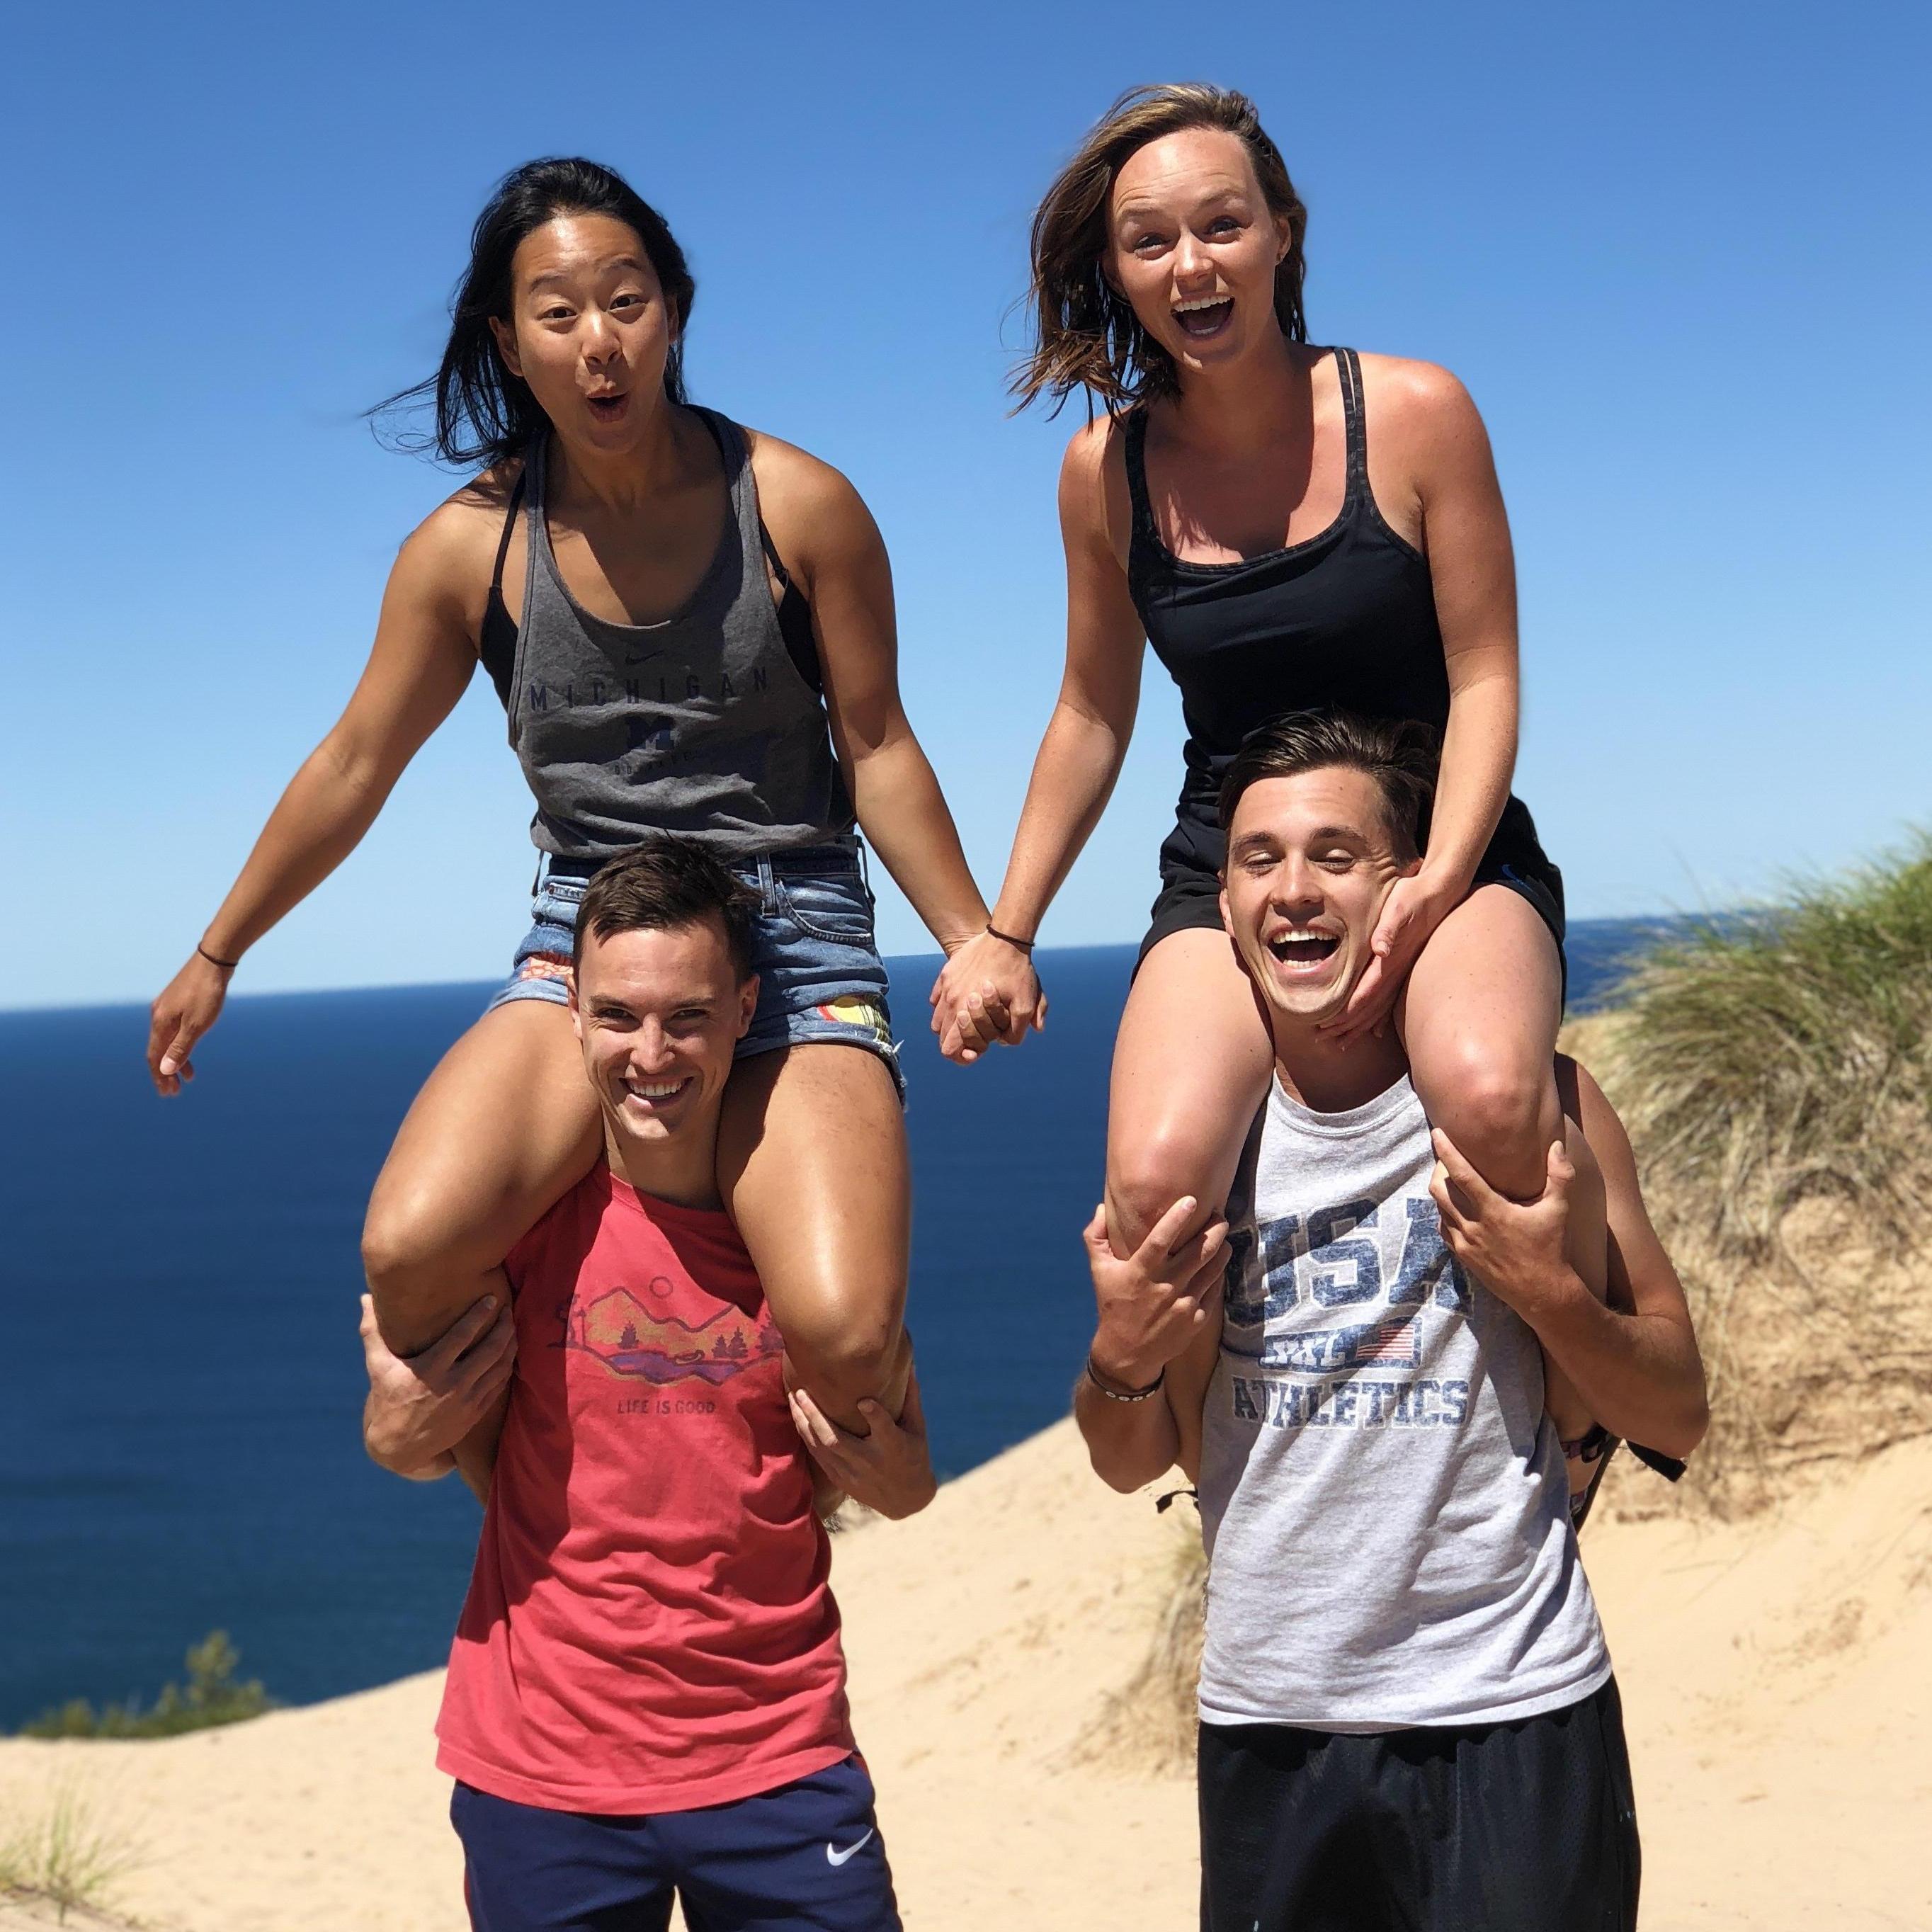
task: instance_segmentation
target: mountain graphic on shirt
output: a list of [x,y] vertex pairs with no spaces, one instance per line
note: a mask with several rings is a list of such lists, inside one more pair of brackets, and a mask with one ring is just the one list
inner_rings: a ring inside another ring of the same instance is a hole
[[782,1353],[782,1342],[766,1313],[752,1318],[728,1303],[705,1322],[694,1327],[674,1316],[652,1314],[644,1299],[628,1288],[618,1287],[571,1311],[568,1345],[596,1356],[613,1375],[638,1378],[658,1386],[694,1377],[716,1387],[742,1370]]

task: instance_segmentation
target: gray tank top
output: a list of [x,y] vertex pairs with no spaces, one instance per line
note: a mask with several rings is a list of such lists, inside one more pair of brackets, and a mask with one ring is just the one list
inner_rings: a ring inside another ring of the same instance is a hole
[[831,743],[825,709],[785,647],[766,574],[754,480],[742,434],[727,418],[699,409],[722,454],[732,507],[712,562],[685,608],[658,624],[611,623],[583,609],[563,584],[549,540],[546,514],[548,439],[538,439],[527,458],[526,590],[506,697],[510,738],[538,803],[531,833],[538,847],[559,857],[596,860],[626,849],[652,830],[686,835],[739,855],[850,842],[854,814]]
[[1362,1108],[1323,1115],[1298,1105],[1275,1082],[1244,1155],[1229,1214],[1231,1250],[1222,1344],[1205,1404],[1199,1499],[1210,1565],[1199,1712],[1210,1724],[1270,1723],[1339,1732],[1500,1721],[1557,1708],[1589,1695],[1609,1677],[1610,1664],[1569,1520],[1562,1447],[1545,1416],[1541,1352],[1532,1330],[1502,1302],[1466,1278],[1445,1246],[1428,1184],[1434,1162],[1426,1116],[1406,1076]]

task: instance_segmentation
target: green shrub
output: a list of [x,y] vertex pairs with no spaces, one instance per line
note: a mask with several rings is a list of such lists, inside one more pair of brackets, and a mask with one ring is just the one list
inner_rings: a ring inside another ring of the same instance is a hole
[[86,1700],[77,1700],[43,1714],[22,1727],[22,1736],[44,1738],[151,1738],[169,1736],[250,1718],[273,1707],[260,1681],[236,1682],[233,1674],[240,1658],[225,1632],[217,1630],[186,1652],[187,1688],[167,1684],[152,1706],[144,1709],[137,1701],[106,1706],[98,1712]]

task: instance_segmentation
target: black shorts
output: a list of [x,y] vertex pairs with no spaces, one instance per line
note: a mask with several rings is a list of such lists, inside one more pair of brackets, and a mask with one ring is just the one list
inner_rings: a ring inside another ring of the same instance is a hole
[[1198,1748],[1202,1932],[1633,1932],[1636,1922],[1640,1853],[1619,1701],[1613,1680],[1582,1702],[1539,1717],[1490,1725],[1412,1729],[1365,1735],[1331,1734],[1282,1726],[1202,1725]]

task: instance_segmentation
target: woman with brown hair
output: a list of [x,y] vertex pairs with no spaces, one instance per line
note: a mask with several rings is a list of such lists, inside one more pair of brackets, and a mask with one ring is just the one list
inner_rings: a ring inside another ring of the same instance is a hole
[[[1032,288],[1039,340],[1014,383],[1022,404],[1084,390],[1104,407],[1069,444],[1058,490],[1069,586],[1067,661],[991,926],[950,958],[934,995],[939,1030],[971,1050],[1018,1025],[976,994],[1008,935],[1028,940],[1099,817],[1121,766],[1136,712],[1145,640],[1180,686],[1188,735],[1176,825],[1161,850],[1161,884],[1120,1027],[1112,1075],[1106,1198],[1111,1240],[1126,1256],[1178,1196],[1196,1198],[1198,1226],[1219,1210],[1270,1074],[1269,1034],[1220,920],[1216,795],[1224,770],[1249,731],[1288,712],[1334,710],[1428,722],[1443,734],[1441,779],[1422,869],[1390,892],[1370,968],[1336,1028],[1346,1037],[1395,1024],[1428,1114],[1501,1192],[1537,1196],[1562,1118],[1552,1065],[1564,985],[1562,883],[1510,787],[1520,708],[1515,592],[1509,530],[1482,422],[1460,382],[1430,364],[1309,345],[1303,308],[1304,211],[1279,152],[1244,95],[1198,85],[1130,92],[1094,129],[1045,196],[1032,224]],[[1285,927],[1284,953],[1318,974],[1335,941],[1315,923]],[[1601,1248],[1600,1190],[1578,1243]]]

